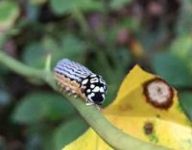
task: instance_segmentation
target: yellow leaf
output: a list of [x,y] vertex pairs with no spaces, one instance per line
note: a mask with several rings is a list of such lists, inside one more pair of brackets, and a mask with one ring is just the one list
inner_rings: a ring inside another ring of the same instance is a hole
[[96,134],[93,129],[89,128],[91,129],[89,129],[84,133],[86,134],[84,134],[74,142],[70,144],[64,148],[62,149],[65,150],[112,150],[112,148],[111,148]]
[[[103,111],[104,114],[112,124],[119,128],[123,131],[132,136],[142,140],[148,142],[164,146],[168,148],[179,150],[192,150],[192,131],[190,122],[182,111],[180,107],[178,99],[176,90],[170,87],[165,81],[154,75],[146,72],[142,70],[139,66],[135,66],[127,76],[124,80],[120,88],[117,96],[113,103]],[[91,128],[86,133],[70,144],[65,147],[64,146],[64,150],[68,150],[85,149],[83,150],[98,149],[107,150],[112,148],[105,143]]]

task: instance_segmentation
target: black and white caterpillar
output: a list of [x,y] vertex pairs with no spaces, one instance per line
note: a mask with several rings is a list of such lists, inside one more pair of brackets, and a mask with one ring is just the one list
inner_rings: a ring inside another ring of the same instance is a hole
[[95,104],[98,105],[102,105],[103,101],[104,101],[107,88],[106,82],[102,79],[102,76],[96,74],[90,71],[89,69],[82,65],[76,62],[72,61],[68,59],[61,59],[57,64],[54,69],[54,75],[58,85],[59,85],[61,91],[64,91],[72,93],[71,94],[79,96],[86,100],[86,104],[89,105]]

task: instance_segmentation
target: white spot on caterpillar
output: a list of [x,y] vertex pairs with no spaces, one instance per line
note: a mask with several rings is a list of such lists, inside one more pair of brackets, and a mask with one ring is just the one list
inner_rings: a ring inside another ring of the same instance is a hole
[[100,89],[100,92],[104,93],[102,92],[104,92],[104,88],[102,86]]
[[92,83],[90,87],[93,88],[96,86],[93,84]]
[[100,90],[101,89],[97,86],[91,91],[94,92],[99,92]]
[[92,74],[91,77],[96,77],[96,75],[94,74]]
[[98,78],[93,78],[89,81],[92,83],[94,83],[99,82]]
[[92,93],[88,95],[88,100],[91,101],[92,101],[92,97],[96,96],[94,95],[96,94]]
[[83,80],[82,84],[85,85],[88,81],[88,79],[84,79],[86,80]]

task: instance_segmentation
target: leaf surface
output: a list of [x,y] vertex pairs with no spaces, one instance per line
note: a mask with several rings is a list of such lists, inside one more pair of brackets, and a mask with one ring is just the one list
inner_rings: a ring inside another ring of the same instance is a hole
[[[144,94],[144,84],[149,81],[155,78],[159,78],[157,76],[144,71],[139,66],[135,66],[130,72],[127,76],[122,83],[117,96],[113,103],[110,106],[103,110],[104,115],[109,119],[112,124],[119,128],[124,132],[132,136],[147,142],[163,146],[168,148],[180,150],[188,150],[192,148],[192,132],[191,128],[190,123],[186,116],[183,112],[179,104],[176,90],[173,89],[173,102],[168,109],[164,109],[160,108],[153,105],[146,100],[146,96]],[[82,148],[87,150],[90,149],[98,149],[107,150],[112,148],[108,145],[107,145],[91,128],[80,137],[76,140],[62,149],[67,150],[73,150]]]

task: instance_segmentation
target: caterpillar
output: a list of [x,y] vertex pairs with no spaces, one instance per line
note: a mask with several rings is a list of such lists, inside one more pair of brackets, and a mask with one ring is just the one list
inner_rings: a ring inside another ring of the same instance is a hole
[[107,88],[106,82],[103,80],[102,76],[94,73],[84,66],[78,63],[65,58],[66,59],[59,60],[54,69],[54,76],[59,87],[61,92],[66,92],[70,93],[70,95],[78,96],[84,99],[85,100],[87,105],[91,105],[95,104],[98,106],[102,105],[105,99]]

